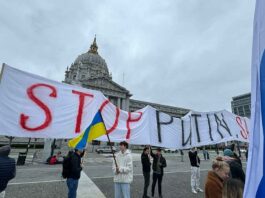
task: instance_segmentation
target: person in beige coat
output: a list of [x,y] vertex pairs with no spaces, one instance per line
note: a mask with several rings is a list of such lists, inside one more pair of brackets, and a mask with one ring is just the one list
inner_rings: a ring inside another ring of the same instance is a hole
[[114,174],[114,182],[115,198],[130,198],[130,185],[133,180],[133,165],[132,156],[130,150],[128,150],[128,143],[124,141],[120,143],[120,151],[116,154],[116,159],[117,165],[113,159],[113,167],[112,167]]

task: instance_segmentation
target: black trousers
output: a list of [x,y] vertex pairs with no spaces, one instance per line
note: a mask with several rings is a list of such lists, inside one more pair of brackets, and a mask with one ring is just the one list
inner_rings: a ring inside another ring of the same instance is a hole
[[147,197],[147,193],[150,182],[150,172],[143,172],[144,180],[144,189],[143,198]]
[[152,196],[154,196],[155,188],[157,180],[158,180],[158,188],[159,196],[162,196],[162,189],[161,187],[163,175],[161,174],[153,173],[153,177],[152,190]]

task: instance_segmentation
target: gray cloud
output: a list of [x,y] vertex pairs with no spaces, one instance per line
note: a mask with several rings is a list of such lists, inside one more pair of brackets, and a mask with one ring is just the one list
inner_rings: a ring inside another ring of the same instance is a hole
[[[59,81],[63,81],[65,68],[71,64],[78,55],[87,51],[96,33],[100,55],[105,59],[113,76],[114,81],[126,87],[133,94],[133,98],[148,101],[188,108],[200,111],[208,111],[226,109],[230,110],[230,103],[232,96],[245,93],[250,91],[250,68],[252,37],[252,24],[254,13],[254,1],[226,0],[219,2],[207,0],[163,1],[130,1],[126,0],[112,1],[49,1],[17,1],[4,1],[0,3],[2,10],[0,14],[0,61],[15,67]],[[123,84],[123,72],[125,79]]]

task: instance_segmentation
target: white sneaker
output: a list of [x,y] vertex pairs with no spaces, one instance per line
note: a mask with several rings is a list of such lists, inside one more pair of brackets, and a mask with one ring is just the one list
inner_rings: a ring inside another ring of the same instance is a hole
[[204,192],[201,188],[197,188],[196,191],[199,192]]
[[197,194],[197,191],[193,189],[192,188],[192,193]]

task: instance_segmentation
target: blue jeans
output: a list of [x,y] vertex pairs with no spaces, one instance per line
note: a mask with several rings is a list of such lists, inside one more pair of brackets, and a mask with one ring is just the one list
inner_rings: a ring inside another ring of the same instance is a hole
[[68,198],[76,198],[77,191],[78,185],[78,180],[72,179],[73,178],[69,178],[67,179],[68,193]]
[[128,183],[114,183],[115,193],[115,198],[130,198],[130,184]]

